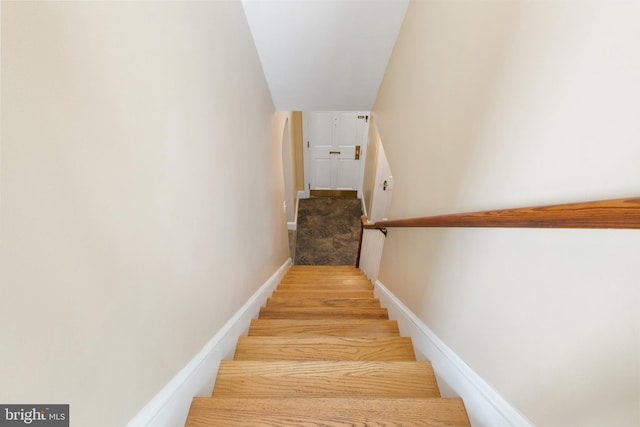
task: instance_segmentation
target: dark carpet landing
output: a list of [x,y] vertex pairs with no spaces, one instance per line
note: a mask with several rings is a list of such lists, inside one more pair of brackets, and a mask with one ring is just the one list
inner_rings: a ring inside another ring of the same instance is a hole
[[353,198],[323,197],[314,197],[299,200],[294,264],[303,265],[355,265],[360,235],[361,200]]

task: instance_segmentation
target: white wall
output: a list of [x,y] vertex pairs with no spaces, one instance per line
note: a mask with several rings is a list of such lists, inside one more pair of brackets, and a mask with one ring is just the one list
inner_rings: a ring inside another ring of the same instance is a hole
[[0,401],[7,403],[70,403],[72,426],[123,426],[182,368],[288,256],[281,156],[284,115],[276,114],[240,2],[2,2],[2,110],[0,324]]
[[[390,217],[397,218],[488,209],[633,196],[640,194],[640,143],[640,49],[640,4],[635,1],[429,1],[412,1],[374,107],[374,116],[396,181]],[[553,230],[393,229],[386,240],[379,279],[471,367],[537,426],[637,426],[640,421],[640,321],[638,312],[640,235],[639,231],[585,230]]]

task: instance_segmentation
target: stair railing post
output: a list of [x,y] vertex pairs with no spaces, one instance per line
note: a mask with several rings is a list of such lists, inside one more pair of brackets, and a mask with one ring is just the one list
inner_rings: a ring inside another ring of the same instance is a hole
[[356,261],[355,267],[359,269],[361,254],[362,246],[364,229],[364,225],[365,221],[368,221],[366,215],[362,215],[361,219],[361,223],[360,234],[359,243]]

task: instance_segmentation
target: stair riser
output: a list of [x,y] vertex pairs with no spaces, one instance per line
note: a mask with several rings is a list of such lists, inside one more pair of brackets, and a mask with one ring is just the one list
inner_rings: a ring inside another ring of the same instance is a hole
[[439,394],[423,386],[427,379],[414,374],[402,375],[391,375],[380,377],[358,378],[336,378],[308,379],[294,376],[281,381],[259,377],[225,377],[216,383],[212,397],[274,398],[342,398],[430,398],[439,397]]

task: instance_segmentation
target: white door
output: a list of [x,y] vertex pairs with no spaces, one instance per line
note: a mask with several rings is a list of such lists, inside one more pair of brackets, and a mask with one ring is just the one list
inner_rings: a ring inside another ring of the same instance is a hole
[[362,167],[366,143],[369,112],[331,112],[331,111],[303,113],[303,120],[306,124],[305,137],[307,152],[308,182],[309,190],[322,190],[361,191]]

